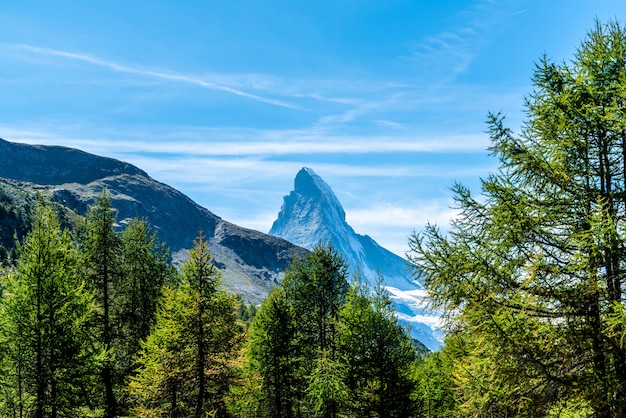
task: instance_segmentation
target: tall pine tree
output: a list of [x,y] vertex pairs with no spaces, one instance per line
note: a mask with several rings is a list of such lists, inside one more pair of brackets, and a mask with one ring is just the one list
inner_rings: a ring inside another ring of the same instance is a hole
[[[297,343],[301,353],[303,369],[299,371],[295,385],[295,390],[299,391],[301,403],[295,407],[302,413],[312,413],[317,400],[310,397],[311,391],[307,389],[317,366],[333,366],[336,359],[337,325],[340,310],[345,302],[348,285],[348,268],[345,260],[331,244],[324,245],[320,244],[314,247],[304,259],[295,261],[287,271],[282,283],[286,296],[294,311],[298,324]],[[331,417],[337,416],[339,406],[334,399],[329,399],[330,405],[326,405],[323,416]],[[317,364],[323,356],[329,361],[324,364]]]
[[340,359],[346,366],[345,377],[346,385],[350,389],[351,409],[354,416],[385,417],[402,417],[411,416],[413,412],[411,397],[413,385],[410,375],[410,369],[417,356],[408,333],[398,322],[389,293],[383,288],[383,280],[380,276],[374,289],[357,280],[350,286],[345,303],[340,312],[338,334],[338,343]]
[[87,408],[92,402],[90,391],[95,381],[99,356],[90,349],[87,326],[94,313],[93,298],[77,275],[77,251],[67,232],[61,230],[58,219],[52,208],[46,205],[39,199],[33,217],[33,228],[19,248],[19,260],[16,274],[8,283],[7,296],[3,301],[0,314],[2,318],[2,339],[5,343],[10,373],[2,383],[5,388],[4,393],[3,415],[46,417],[77,416],[82,408]]
[[103,404],[106,418],[112,418],[118,415],[117,406],[116,387],[121,378],[116,373],[115,363],[117,334],[119,329],[114,321],[116,308],[115,301],[115,292],[122,278],[121,260],[122,252],[122,242],[120,236],[114,229],[116,222],[115,212],[111,204],[111,198],[105,188],[88,211],[86,221],[81,232],[81,251],[83,258],[82,264],[89,289],[94,293],[99,309],[93,323],[94,333],[97,340],[93,342],[103,348],[108,356],[101,368],[101,378],[103,398]]
[[187,416],[204,417],[208,412],[223,417],[226,413],[225,397],[233,377],[232,366],[241,338],[242,329],[236,318],[236,298],[219,289],[221,280],[219,271],[213,264],[207,241],[200,235],[182,268],[182,281],[178,288],[168,287],[157,315],[156,325],[143,346],[139,362],[140,367],[136,376],[132,377],[128,389],[129,396],[137,403],[134,412],[137,416]]
[[158,242],[156,234],[151,229],[145,220],[132,219],[126,226],[121,235],[122,246],[120,266],[122,277],[115,289],[114,295],[115,303],[115,325],[118,329],[116,343],[116,367],[121,375],[127,376],[134,372],[136,356],[140,348],[141,341],[145,340],[155,322],[157,305],[161,297],[162,287],[171,280],[175,273],[169,262],[169,254],[166,248]]
[[248,354],[252,370],[261,374],[262,380],[258,395],[260,405],[257,412],[260,416],[281,418],[293,416],[295,407],[299,396],[297,391],[302,359],[297,341],[297,323],[294,309],[287,299],[283,287],[278,287],[272,290],[259,309],[251,327],[249,341],[250,348]]
[[626,219],[626,54],[626,32],[617,22],[598,24],[587,36],[570,64],[555,64],[544,58],[537,66],[533,80],[536,87],[526,102],[528,120],[518,136],[505,127],[501,115],[490,115],[489,126],[493,153],[502,162],[499,171],[482,182],[483,197],[476,200],[464,186],[456,185],[454,191],[461,214],[447,236],[433,226],[411,237],[412,257],[437,305],[443,309],[464,350],[456,381],[465,393],[465,406],[474,414],[488,413],[526,415],[550,413],[565,400],[586,405],[598,417],[626,417],[626,357],[623,336],[625,249],[623,224]]

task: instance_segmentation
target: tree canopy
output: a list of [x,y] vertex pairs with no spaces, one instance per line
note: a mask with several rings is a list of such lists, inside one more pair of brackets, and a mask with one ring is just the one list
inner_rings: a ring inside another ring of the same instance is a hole
[[502,114],[490,114],[488,122],[492,153],[501,161],[499,170],[482,181],[482,196],[476,198],[459,183],[453,189],[460,215],[446,234],[433,225],[410,237],[411,258],[432,297],[433,305],[445,311],[449,333],[449,345],[454,347],[456,382],[460,389],[461,407],[468,415],[535,416],[553,414],[565,404],[605,417],[626,416],[626,367],[624,345],[624,300],[626,193],[626,32],[617,22],[598,23],[586,37],[570,63],[556,64],[544,57],[538,62],[533,79],[534,89],[525,101],[527,118],[519,135],[506,128]]

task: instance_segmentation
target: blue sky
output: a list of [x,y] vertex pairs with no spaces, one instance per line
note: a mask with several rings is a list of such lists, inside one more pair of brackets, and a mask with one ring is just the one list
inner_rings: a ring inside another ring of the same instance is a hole
[[406,1],[402,0],[230,1],[20,1],[0,0],[0,137],[9,141],[70,146],[137,164],[155,179],[172,185],[226,220],[267,233],[300,167],[311,167],[332,187],[345,209],[348,221],[358,233],[370,235],[382,245],[403,256],[409,234],[429,221],[445,226],[453,213],[449,188],[457,180],[478,192],[480,179],[497,168],[497,161],[487,155],[486,112],[503,111],[514,130],[523,122],[523,99],[530,91],[534,63],[545,53],[557,63],[571,59],[582,39],[594,24],[594,19],[626,21],[626,2],[615,0]]

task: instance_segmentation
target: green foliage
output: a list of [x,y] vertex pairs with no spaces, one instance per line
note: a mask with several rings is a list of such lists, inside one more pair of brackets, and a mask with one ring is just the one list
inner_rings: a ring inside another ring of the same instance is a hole
[[188,376],[189,370],[182,370],[181,366],[184,362],[182,326],[184,303],[188,303],[186,296],[182,290],[167,287],[164,292],[163,301],[158,311],[156,326],[143,345],[138,362],[140,367],[136,376],[131,377],[130,382],[127,389],[133,401],[139,405],[135,409],[136,416],[147,416],[148,411],[152,411],[152,416],[181,416],[190,415],[192,410],[188,400],[186,405],[179,407],[178,394]]
[[499,171],[482,181],[483,196],[477,200],[462,185],[454,185],[456,204],[461,214],[446,235],[433,226],[411,237],[412,259],[432,296],[433,305],[444,311],[453,336],[448,340],[455,370],[454,382],[459,394],[459,408],[463,415],[488,416],[544,416],[579,405],[597,416],[626,416],[626,354],[621,346],[624,325],[622,313],[625,241],[622,224],[626,218],[626,128],[625,124],[626,34],[618,23],[595,24],[570,64],[553,64],[545,58],[538,63],[533,81],[536,87],[526,102],[528,119],[520,135],[515,135],[505,127],[501,115],[489,115],[489,131],[492,141],[491,151],[502,162]]
[[255,318],[251,328],[249,342],[250,346],[248,355],[253,364],[252,368],[263,376],[261,387],[258,392],[260,396],[254,402],[260,403],[259,409],[263,411],[261,416],[276,417],[283,417],[292,416],[294,407],[302,397],[302,383],[298,381],[303,366],[300,354],[302,348],[298,345],[296,318],[294,309],[287,299],[283,288],[277,287],[270,293],[261,306]]
[[309,383],[307,389],[307,393],[310,399],[311,407],[311,416],[316,417],[345,417],[344,410],[348,410],[348,405],[350,402],[350,392],[345,382],[345,377],[347,372],[345,365],[331,358],[324,352],[315,362],[315,366],[312,373],[309,377]]
[[[331,417],[410,417],[414,410],[411,395],[414,386],[410,374],[410,366],[417,357],[411,339],[395,318],[389,294],[379,285],[374,290],[359,284],[349,287],[346,278],[345,262],[331,246],[318,246],[305,259],[295,262],[287,273],[282,286],[272,291],[261,306],[250,329],[249,347],[246,353],[245,375],[251,377],[259,375],[260,383],[256,394],[248,395],[247,402],[239,400],[236,410],[254,411],[258,416],[275,417],[308,416]],[[251,391],[238,390],[240,396]]]
[[161,296],[162,286],[171,279],[175,273],[169,263],[169,255],[167,250],[163,245],[159,245],[155,234],[144,220],[132,219],[121,234],[122,245],[121,262],[122,279],[117,285],[115,289],[116,322],[118,327],[116,345],[117,368],[124,377],[132,373],[135,366],[134,359],[140,348],[140,342],[146,339],[155,320],[157,306]]
[[9,263],[9,258],[8,260],[9,253],[6,249],[1,243],[0,245],[0,268],[1,268],[8,265]]
[[91,403],[98,362],[102,360],[100,353],[92,351],[87,331],[87,325],[95,311],[92,295],[87,290],[77,275],[78,256],[67,232],[62,231],[55,213],[40,200],[35,210],[33,228],[20,247],[20,257],[16,274],[10,276],[7,285],[7,296],[3,300],[0,311],[2,348],[4,364],[2,379],[3,394],[0,403],[3,416],[25,415],[38,417],[75,416],[79,408]]
[[94,295],[99,308],[96,316],[91,324],[95,345],[102,348],[108,355],[100,370],[100,392],[104,395],[101,402],[107,417],[117,416],[129,407],[123,388],[129,375],[133,374],[137,366],[135,362],[141,343],[148,335],[155,322],[156,308],[160,298],[162,286],[173,279],[174,271],[169,263],[169,254],[165,247],[158,243],[156,236],[144,220],[132,219],[121,233],[116,231],[116,218],[108,191],[104,190],[90,209],[79,233],[83,272]]
[[302,344],[311,350],[310,357],[317,357],[320,352],[327,351],[334,352],[335,327],[340,308],[345,301],[345,297],[348,287],[347,277],[348,273],[347,263],[336,250],[331,246],[318,245],[312,249],[310,254],[303,260],[294,262],[287,272],[282,284],[285,290],[286,295],[293,307],[297,316],[301,336],[304,340]]
[[257,313],[257,305],[245,303],[239,296],[239,304],[238,315],[239,319],[243,322],[247,329],[252,323]]
[[167,287],[158,311],[155,327],[143,345],[138,362],[140,366],[135,377],[131,377],[127,392],[136,405],[133,410],[134,416],[204,416],[210,414],[225,415],[225,397],[233,377],[232,364],[236,356],[241,336],[241,329],[236,317],[236,298],[218,290],[220,276],[212,261],[206,242],[201,235],[196,242],[196,246],[190,253],[190,259],[182,266],[183,278],[179,287]]
[[409,335],[400,325],[394,314],[394,310],[389,294],[382,286],[382,276],[376,287],[372,288],[362,283],[358,282],[350,287],[345,304],[340,313],[338,324],[338,352],[342,361],[346,366],[346,381],[353,402],[352,409],[355,416],[386,417],[400,417],[411,416],[413,412],[410,396],[414,386],[410,376],[410,368],[417,356]]
[[0,183],[0,244],[10,251],[15,245],[16,240],[21,241],[31,228],[33,220],[31,215],[37,203],[36,197],[9,185]]
[[414,391],[412,395],[412,399],[416,406],[419,416],[426,418],[443,418],[455,416],[455,411],[457,407],[456,396],[454,382],[454,374],[455,367],[452,360],[452,356],[448,354],[449,346],[445,346],[442,351],[430,353],[425,357],[414,362],[411,369],[412,379],[415,383]]
[[314,367],[322,355],[327,355],[331,361],[336,360],[337,324],[340,310],[344,303],[348,285],[347,279],[348,271],[347,263],[332,246],[328,244],[315,246],[304,259],[295,261],[286,272],[282,285],[294,315],[297,320],[297,330],[296,339],[300,357],[297,370],[293,376],[295,381],[294,386],[298,400],[294,407],[303,413],[313,413],[317,401],[306,394],[310,376],[314,374]]
[[118,401],[115,394],[117,386],[121,383],[122,377],[116,373],[115,354],[115,344],[118,338],[119,328],[115,326],[116,309],[115,300],[115,293],[122,279],[121,261],[123,248],[121,239],[114,229],[116,220],[110,197],[105,189],[93,205],[89,208],[85,222],[80,233],[81,250],[83,258],[82,264],[89,289],[94,293],[99,309],[92,325],[93,331],[96,338],[95,343],[109,354],[101,369],[102,400],[106,413],[106,417],[111,418],[117,415]]

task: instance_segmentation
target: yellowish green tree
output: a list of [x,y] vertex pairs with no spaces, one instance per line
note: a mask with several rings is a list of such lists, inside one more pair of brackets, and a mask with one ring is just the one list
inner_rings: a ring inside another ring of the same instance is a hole
[[243,330],[237,319],[237,298],[219,289],[221,275],[214,264],[206,241],[201,234],[182,268],[182,281],[178,287],[167,286],[157,314],[156,324],[143,346],[138,360],[139,368],[136,375],[131,377],[127,391],[135,406],[132,412],[137,416],[152,416],[165,417],[188,416],[203,417],[209,414],[213,416],[226,416],[225,399],[233,378],[232,364],[237,354]]
[[444,311],[450,331],[462,339],[460,357],[467,360],[466,372],[456,380],[464,397],[465,414],[479,416],[545,416],[564,403],[583,405],[599,417],[626,417],[626,352],[623,348],[624,312],[626,189],[626,33],[618,22],[598,23],[587,35],[570,63],[556,64],[544,57],[536,66],[533,91],[526,100],[527,121],[518,135],[505,127],[502,115],[489,115],[489,132],[492,141],[491,152],[501,161],[499,170],[482,181],[482,196],[476,198],[462,185],[455,185],[453,189],[460,214],[446,234],[433,225],[412,236],[410,257],[432,297],[433,304]]
[[93,298],[78,275],[78,257],[76,248],[67,231],[62,230],[55,212],[40,199],[37,204],[33,216],[33,228],[19,247],[19,258],[16,275],[10,275],[0,309],[0,342],[2,346],[5,364],[1,405],[3,416],[58,417],[83,415],[94,402],[92,390],[97,376],[97,367],[102,358],[99,352],[92,350],[88,333],[88,324],[95,312]]

